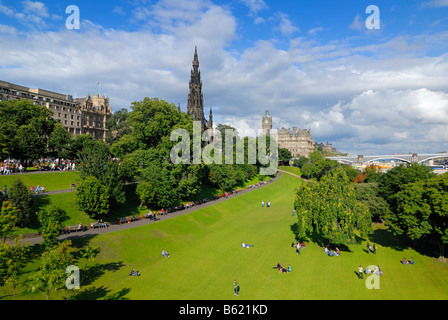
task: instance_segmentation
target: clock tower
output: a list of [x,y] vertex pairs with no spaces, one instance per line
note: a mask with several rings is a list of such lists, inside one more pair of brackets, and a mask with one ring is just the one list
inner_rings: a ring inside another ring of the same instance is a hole
[[262,120],[262,126],[263,134],[268,135],[270,135],[270,131],[272,130],[272,118],[269,113],[269,111],[267,108],[265,115]]

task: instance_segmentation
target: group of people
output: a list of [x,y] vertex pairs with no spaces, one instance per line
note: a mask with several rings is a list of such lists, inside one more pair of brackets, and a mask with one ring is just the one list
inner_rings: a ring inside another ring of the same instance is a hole
[[371,250],[375,255],[376,253],[377,248],[375,244],[372,245],[374,246],[370,246],[370,244],[368,241],[366,246],[367,248],[367,253],[369,254]]
[[301,249],[305,249],[306,247],[306,246],[305,242],[300,243],[299,241],[296,243],[292,242],[291,245],[292,248],[293,246],[296,250],[296,254],[301,254]]
[[0,165],[0,175],[8,175],[14,173],[19,173],[23,172],[25,168],[21,164],[7,163],[6,161]]
[[[266,203],[266,207],[270,207],[270,201],[267,201]],[[265,202],[263,201],[262,200],[261,206],[264,207]]]
[[37,194],[42,193],[44,193],[46,191],[44,187],[39,185],[38,184],[36,188],[35,189],[32,185],[30,188],[31,193]]
[[329,249],[329,246],[326,246],[324,249],[324,251],[327,255],[331,257],[334,256],[338,256],[340,255],[340,251],[338,247],[335,247],[335,249],[333,251]]
[[[98,221],[96,222],[99,228],[108,228],[107,223],[105,223],[102,219],[98,219],[100,220],[96,220]],[[94,226],[94,222],[91,223],[91,228],[95,227]]]
[[276,266],[272,268],[274,269],[278,269],[278,272],[281,273],[287,273],[292,271],[290,264],[289,263],[287,267],[285,267],[278,262]]
[[379,276],[383,274],[383,271],[380,270],[379,266],[374,266],[376,267],[372,270],[368,267],[364,270],[362,266],[363,265],[359,265],[358,270],[358,277],[359,279],[363,279],[363,274],[374,274]]
[[406,258],[402,258],[404,259],[400,262],[403,264],[415,264],[415,261],[413,257],[411,257],[408,261]]

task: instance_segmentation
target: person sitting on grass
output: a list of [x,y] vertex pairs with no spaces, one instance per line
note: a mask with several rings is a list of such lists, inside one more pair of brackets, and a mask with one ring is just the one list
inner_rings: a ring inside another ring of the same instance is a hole
[[400,262],[403,264],[408,264],[408,260],[407,262],[406,258],[402,258],[404,259]]
[[169,255],[163,248],[162,255],[163,257],[168,258],[169,256]]
[[413,257],[411,257],[411,258],[408,262],[408,264],[415,264],[415,261]]
[[129,275],[132,276],[140,276],[140,273],[139,272],[135,270],[135,269],[134,267]]

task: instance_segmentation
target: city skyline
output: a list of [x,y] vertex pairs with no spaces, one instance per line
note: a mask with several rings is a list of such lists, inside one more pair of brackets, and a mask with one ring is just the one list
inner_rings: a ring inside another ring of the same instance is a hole
[[[25,1],[0,1],[0,42],[9,44],[0,51],[0,80],[68,94],[78,97],[96,93],[101,82],[101,94],[109,97],[113,111],[129,107],[133,101],[157,97],[179,106],[186,113],[192,54],[196,45],[200,57],[205,111],[213,107],[214,123],[231,124],[243,135],[255,135],[267,106],[273,116],[273,128],[294,127],[310,130],[315,141],[328,141],[342,152],[369,154],[392,153],[424,153],[448,150],[448,26],[448,0],[409,1],[405,3],[385,1],[323,1],[316,2],[245,0],[213,1],[198,0],[184,1],[162,0],[109,1],[105,3],[82,1]],[[80,15],[79,29],[66,28],[72,13],[65,10],[71,5],[76,5]],[[366,12],[368,5],[375,5],[379,12],[378,29],[369,29],[366,24],[375,12]]]

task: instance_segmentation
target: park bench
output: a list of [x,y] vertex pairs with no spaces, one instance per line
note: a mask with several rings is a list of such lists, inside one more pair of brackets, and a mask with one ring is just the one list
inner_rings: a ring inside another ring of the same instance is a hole
[[119,223],[117,224],[129,223],[135,221],[141,220],[143,218],[139,216],[128,216],[126,217],[118,218],[117,222]]
[[[87,229],[87,227],[82,225],[81,228],[78,223],[77,225],[75,225],[67,226],[67,227],[63,229],[63,233],[77,232],[80,231],[86,231]],[[64,231],[65,229],[65,232]]]
[[[101,224],[100,222],[96,221],[95,222],[91,222],[90,225],[90,229],[98,228],[103,227],[99,225]],[[108,224],[106,223],[108,222],[103,222],[101,223],[107,225],[106,226],[106,228]]]

